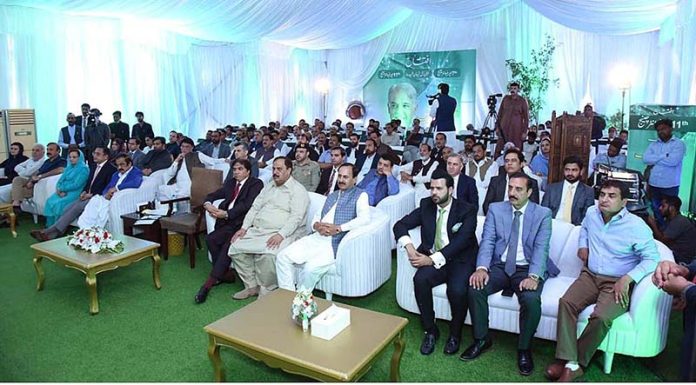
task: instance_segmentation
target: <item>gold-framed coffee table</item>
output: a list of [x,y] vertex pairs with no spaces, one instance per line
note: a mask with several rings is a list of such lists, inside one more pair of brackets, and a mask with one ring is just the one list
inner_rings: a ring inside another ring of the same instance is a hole
[[13,206],[11,203],[2,203],[4,204],[0,204],[0,214],[5,214],[9,217],[11,233],[14,238],[17,238],[16,225],[16,217]]
[[124,267],[150,257],[152,261],[152,272],[154,284],[157,290],[161,288],[159,273],[160,259],[157,251],[160,244],[128,236],[123,236],[119,239],[124,243],[124,250],[120,253],[93,254],[89,252],[77,250],[67,244],[67,237],[59,238],[44,242],[32,244],[31,247],[34,251],[33,263],[37,274],[37,291],[42,291],[45,279],[41,262],[44,257],[58,264],[81,271],[86,275],[85,279],[89,294],[90,304],[90,314],[97,314],[99,310],[97,291],[97,274],[106,271],[113,270],[120,267]]
[[[256,360],[260,360],[270,367],[279,368],[286,372],[301,375],[321,381],[357,381],[370,369],[373,363],[390,344],[394,343],[394,350],[391,361],[390,381],[400,381],[399,366],[405,343],[401,335],[409,320],[404,318],[341,304],[336,305],[350,309],[351,324],[344,330],[330,341],[311,336],[311,332],[304,332],[290,317],[290,305],[296,293],[286,290],[278,289],[235,312],[204,327],[209,337],[208,354],[213,366],[216,381],[225,381],[225,376],[220,357],[220,347],[228,346]],[[320,312],[329,307],[332,302],[316,298]]]

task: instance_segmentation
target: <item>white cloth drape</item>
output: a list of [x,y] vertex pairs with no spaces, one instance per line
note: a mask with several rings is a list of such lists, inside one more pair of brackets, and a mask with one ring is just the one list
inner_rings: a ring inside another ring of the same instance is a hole
[[504,92],[509,76],[504,59],[529,60],[529,51],[538,47],[548,33],[558,42],[552,74],[560,79],[560,88],[550,87],[542,117],[549,117],[552,110],[574,112],[590,100],[601,113],[612,114],[621,108],[621,94],[611,73],[619,64],[634,67],[635,78],[625,103],[696,104],[696,2],[692,0],[611,1],[531,0],[499,0],[488,2],[466,0],[281,0],[274,1],[210,0],[205,2],[153,0],[107,2],[94,0],[42,0],[0,1],[0,108],[36,108],[39,141],[53,140],[68,111],[78,112],[81,103],[88,102],[102,110],[108,123],[111,111],[122,110],[124,121],[133,124],[135,111],[143,111],[157,134],[175,130],[200,138],[207,129],[246,122],[261,124],[275,119],[287,123],[324,116],[324,99],[313,87],[317,78],[328,77],[332,86],[327,98],[327,119],[344,118],[348,101],[362,98],[362,90],[385,53],[469,49],[477,49],[476,110],[470,120],[479,127],[487,112],[485,101],[490,93]]

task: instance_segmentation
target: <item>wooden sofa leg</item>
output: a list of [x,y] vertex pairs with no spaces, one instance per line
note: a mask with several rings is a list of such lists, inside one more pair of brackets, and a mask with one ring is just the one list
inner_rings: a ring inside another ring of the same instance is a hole
[[614,352],[604,352],[604,373],[608,375],[611,373],[612,365],[614,356]]

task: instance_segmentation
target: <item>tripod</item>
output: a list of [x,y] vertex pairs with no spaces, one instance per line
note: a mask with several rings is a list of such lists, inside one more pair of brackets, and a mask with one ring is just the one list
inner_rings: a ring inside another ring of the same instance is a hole
[[[493,108],[489,108],[489,112],[483,123],[482,127],[480,139],[483,140],[484,148],[488,149],[488,141],[492,135],[488,134],[489,135],[484,135],[484,128],[488,128],[490,133],[495,133],[495,126],[498,121],[498,115],[494,107]],[[493,124],[493,128],[491,130],[491,126],[489,124]],[[501,133],[502,136],[502,130]]]

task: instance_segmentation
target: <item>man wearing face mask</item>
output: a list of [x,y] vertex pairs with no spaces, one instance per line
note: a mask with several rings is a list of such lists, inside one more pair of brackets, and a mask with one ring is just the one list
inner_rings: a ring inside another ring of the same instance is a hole
[[62,152],[61,156],[65,159],[68,153],[68,148],[70,144],[77,145],[83,151],[85,146],[84,139],[84,132],[81,126],[76,124],[76,116],[72,113],[68,113],[66,120],[68,124],[67,126],[61,128],[58,140],[57,142]]
[[[323,276],[334,265],[338,247],[344,236],[353,229],[359,228],[368,224],[370,220],[368,197],[364,190],[355,186],[357,174],[357,169],[353,164],[343,163],[338,170],[338,188],[328,195],[321,211],[317,211],[312,221],[313,233],[298,240],[279,252],[276,261],[276,268],[279,288],[295,291],[301,289],[312,290]],[[299,275],[295,275],[296,267],[300,267]]]
[[523,148],[524,136],[529,123],[529,111],[528,104],[525,98],[519,95],[520,87],[518,82],[512,82],[509,86],[509,94],[503,98],[498,112],[498,119],[495,127],[498,138],[495,149],[493,153],[496,160],[502,152],[503,146],[506,142],[512,142],[516,148]]

